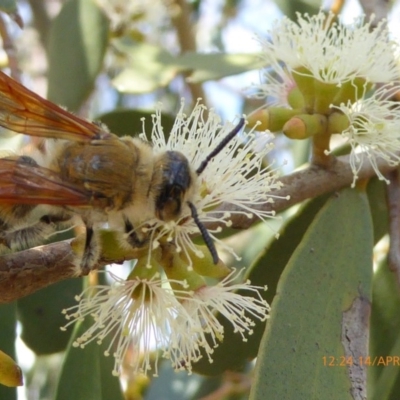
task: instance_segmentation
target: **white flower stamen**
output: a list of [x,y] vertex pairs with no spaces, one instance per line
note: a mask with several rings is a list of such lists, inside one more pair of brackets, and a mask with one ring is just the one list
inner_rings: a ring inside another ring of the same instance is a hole
[[399,78],[399,72],[396,57],[398,53],[398,45],[389,39],[389,34],[386,20],[380,21],[376,27],[372,30],[373,18],[368,21],[363,17],[357,18],[350,26],[332,21],[336,16],[332,13],[326,15],[321,11],[317,15],[311,16],[298,14],[298,19],[295,23],[285,16],[269,31],[270,40],[262,40],[263,52],[266,64],[278,71],[282,70],[282,62],[290,73],[302,67],[308,71],[303,73],[323,82],[341,84],[357,78],[362,78],[369,82],[389,82]]
[[352,186],[354,187],[359,172],[366,158],[370,162],[379,179],[388,182],[379,169],[377,162],[377,158],[382,158],[391,166],[399,165],[400,159],[400,107],[399,103],[389,100],[392,96],[400,91],[400,84],[393,85],[387,84],[380,88],[369,98],[360,100],[355,103],[348,102],[335,108],[340,110],[349,120],[350,126],[341,133],[351,146],[350,163],[354,177]]
[[[254,320],[264,321],[268,318],[270,309],[269,304],[261,297],[260,290],[266,290],[266,287],[260,287],[251,285],[249,281],[242,283],[234,283],[238,278],[242,274],[243,270],[233,270],[226,278],[214,286],[205,286],[191,293],[183,291],[177,294],[190,317],[185,316],[185,320],[187,325],[196,335],[199,345],[205,349],[210,361],[213,350],[224,337],[224,330],[223,326],[216,316],[216,312],[222,314],[233,326],[234,332],[238,332],[241,336],[243,341],[247,341],[247,336],[253,333]],[[245,291],[251,294],[248,296],[239,294],[238,291]],[[208,333],[209,341],[206,338]]]
[[[168,355],[174,365],[185,364],[189,370],[190,363],[200,358],[197,343],[191,340],[189,334],[181,330],[181,326],[177,325],[176,318],[177,314],[185,314],[186,311],[173,294],[171,290],[163,287],[163,282],[155,276],[149,280],[136,278],[126,281],[109,272],[114,282],[112,286],[92,286],[85,290],[80,297],[80,304],[63,311],[69,321],[62,329],[74,323],[90,316],[94,317],[94,323],[87,331],[75,340],[74,346],[83,348],[90,342],[95,341],[100,344],[106,337],[110,335],[110,343],[105,353],[107,355],[112,353],[115,358],[113,374],[118,376],[128,348],[132,348],[136,356],[131,365],[133,373],[148,373],[155,364],[154,376],[158,374],[158,363],[159,353],[151,350],[161,350],[164,355]],[[140,289],[140,294],[138,298],[132,295]],[[185,288],[185,282],[175,282],[180,284]],[[154,352],[155,359],[151,357]]]
[[[266,218],[275,216],[273,211],[262,211],[262,205],[274,202],[274,195],[270,193],[283,187],[277,179],[277,171],[264,164],[265,157],[272,148],[272,144],[268,144],[258,153],[254,152],[254,135],[252,130],[241,138],[236,137],[213,158],[199,177],[193,191],[192,202],[196,207],[200,221],[204,224],[216,222],[226,226],[231,224],[231,215],[236,214],[253,215],[264,221]],[[234,125],[230,123],[222,125],[220,117],[211,109],[207,111],[206,107],[198,102],[190,115],[186,116],[183,111],[183,102],[167,141],[164,135],[161,123],[161,113],[159,109],[153,117],[153,129],[151,133],[151,139],[155,152],[162,152],[170,150],[179,151],[187,157],[193,168],[198,167],[207,155],[232,129]],[[187,251],[196,252],[196,248],[192,242],[191,235],[198,232],[198,228],[192,218],[188,206],[186,210],[178,221],[171,221],[167,223],[155,219],[147,222],[149,229],[158,232],[152,237],[155,242],[162,237],[168,237],[187,255]],[[212,211],[224,202],[235,207],[228,214]],[[213,235],[218,229],[209,231],[212,238],[234,255],[233,250]],[[141,138],[147,138],[143,132]]]

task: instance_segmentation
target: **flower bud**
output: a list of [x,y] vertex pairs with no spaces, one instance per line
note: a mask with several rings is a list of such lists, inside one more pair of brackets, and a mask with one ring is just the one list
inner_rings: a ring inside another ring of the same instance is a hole
[[329,114],[331,111],[330,107],[334,99],[338,94],[340,92],[340,88],[337,83],[329,83],[320,81],[316,79],[314,81],[315,93],[315,97],[314,101],[313,112],[325,115]]
[[174,244],[169,246],[163,246],[162,255],[159,262],[170,282],[170,284],[173,290],[182,290],[182,283],[185,282],[185,287],[191,290],[195,290],[205,285],[204,279],[192,269],[186,255],[182,252],[177,252]]
[[296,110],[278,107],[270,107],[267,109],[263,109],[258,111],[254,113],[248,118],[249,126],[252,127],[254,126],[256,130],[262,131],[269,130],[273,132],[280,131],[286,122],[291,118],[302,112],[301,110],[295,109]]
[[297,86],[292,89],[289,92],[287,96],[287,101],[290,106],[294,109],[303,109],[305,106],[305,102],[303,94],[301,92]]
[[308,115],[310,114],[302,114],[292,118],[284,125],[283,129],[283,133],[288,137],[292,139],[304,139],[318,134],[322,134],[326,133],[327,123],[327,119],[325,116],[318,114]]
[[10,356],[9,356],[0,350],[0,384],[10,387],[23,386],[23,377],[21,369]]
[[[213,264],[213,259],[210,252],[206,246],[196,245],[196,254],[190,249],[188,249],[188,254],[192,261],[194,271],[203,276],[215,278],[223,278],[228,275],[231,271],[224,263],[220,258],[217,264]],[[202,253],[204,255],[199,258],[198,253]]]
[[350,122],[347,116],[340,112],[333,112],[328,118],[328,125],[327,129],[328,133],[333,134],[340,134],[345,130],[349,128],[350,124]]
[[303,67],[297,68],[293,71],[293,79],[295,80],[296,84],[304,99],[304,107],[307,111],[311,112],[314,108],[315,90],[314,83],[315,79],[310,72],[310,71]]

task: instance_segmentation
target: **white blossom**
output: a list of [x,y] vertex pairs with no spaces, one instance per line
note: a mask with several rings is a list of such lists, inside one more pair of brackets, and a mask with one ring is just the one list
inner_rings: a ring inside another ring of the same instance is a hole
[[381,158],[387,161],[390,166],[398,165],[400,161],[400,107],[399,103],[389,100],[392,96],[400,91],[400,84],[389,85],[388,83],[379,89],[369,98],[360,100],[355,103],[348,102],[337,107],[349,120],[349,127],[341,132],[341,134],[351,146],[352,150],[350,156],[350,164],[354,175],[353,186],[358,177],[358,174],[365,160],[370,162],[378,177],[382,180],[388,182],[378,168],[377,159]]
[[[273,211],[263,211],[262,206],[267,203],[273,203],[274,199],[273,191],[281,188],[282,184],[277,179],[277,173],[270,165],[264,164],[265,158],[273,146],[269,144],[256,154],[254,150],[254,135],[252,131],[236,137],[213,158],[197,179],[192,201],[196,208],[202,223],[218,223],[222,225],[231,226],[231,214],[241,214],[250,218],[254,215],[263,220],[274,215]],[[189,116],[184,114],[182,105],[167,140],[164,134],[161,122],[161,113],[159,109],[153,117],[153,129],[151,133],[151,140],[155,152],[163,152],[169,150],[179,151],[187,157],[193,169],[197,169],[207,156],[234,127],[233,123],[222,124],[219,116],[212,109],[208,110],[205,106],[198,103]],[[154,249],[161,237],[167,237],[176,243],[179,250],[185,251],[189,259],[188,249],[202,257],[194,246],[190,235],[199,231],[191,216],[190,211],[188,207],[179,220],[166,223],[162,221],[147,221],[147,225],[151,227],[151,239]],[[223,213],[214,210],[223,203],[233,206],[231,211]],[[225,247],[227,247],[212,234],[221,230],[210,230],[211,237]],[[146,138],[144,132],[141,137]]]
[[[224,328],[217,316],[217,312],[229,321],[235,332],[239,333],[242,337],[242,341],[247,341],[247,337],[253,333],[253,327],[255,324],[255,320],[264,321],[269,317],[270,308],[267,302],[261,297],[260,290],[265,290],[268,288],[251,285],[249,280],[242,283],[235,283],[244,270],[233,270],[230,274],[221,281],[215,285],[211,286],[206,285],[194,291],[189,292],[181,291],[177,295],[188,313],[178,316],[178,320],[192,331],[199,346],[204,348],[211,363],[212,359],[213,348],[217,347],[219,342],[222,342],[224,337]],[[247,295],[238,292],[247,292]]]
[[[158,374],[158,362],[160,357],[168,359],[176,370],[186,370],[191,373],[193,363],[201,359],[203,347],[211,363],[213,350],[223,338],[223,327],[214,314],[218,312],[230,321],[236,331],[246,340],[246,336],[251,334],[255,319],[264,321],[268,316],[269,306],[259,293],[261,287],[253,286],[248,282],[242,283],[233,283],[241,273],[233,271],[224,280],[214,286],[206,286],[193,290],[188,290],[184,281],[161,280],[157,273],[151,280],[137,277],[126,280],[121,279],[108,271],[114,282],[111,286],[98,285],[89,287],[76,299],[80,303],[63,311],[69,321],[62,330],[74,323],[92,317],[94,323],[79,337],[75,339],[73,346],[84,348],[89,342],[96,341],[99,345],[109,336],[108,347],[104,355],[112,353],[115,358],[113,374],[119,375],[128,349],[132,350],[133,355],[131,365],[133,373],[150,373],[154,364],[154,376]],[[172,290],[169,284],[173,282],[183,289]],[[249,292],[250,296],[239,294],[239,290]],[[211,341],[207,340],[208,333]]]
[[390,39],[386,20],[380,21],[376,27],[372,29],[373,18],[366,22],[364,17],[357,18],[351,25],[345,25],[334,21],[334,14],[330,13],[326,15],[321,11],[316,15],[311,16],[298,14],[297,23],[286,17],[277,22],[268,33],[269,39],[261,41],[266,65],[278,68],[283,63],[286,69],[292,73],[301,69],[298,73],[312,77],[323,82],[340,85],[356,78],[362,78],[369,82],[388,82],[399,78],[398,59],[398,45]]
[[[70,322],[61,329],[65,330],[67,326],[90,316],[94,318],[94,323],[86,332],[76,339],[73,345],[82,348],[93,340],[100,344],[106,337],[110,335],[110,343],[105,355],[112,353],[115,358],[113,374],[118,375],[121,371],[121,366],[130,347],[134,354],[131,367],[133,373],[148,373],[155,364],[154,376],[158,373],[157,367],[160,350],[162,356],[168,355],[174,365],[199,359],[197,344],[191,340],[187,332],[181,330],[181,326],[176,323],[176,316],[186,312],[173,294],[171,289],[163,287],[163,281],[156,275],[151,279],[143,279],[137,278],[124,280],[109,272],[110,276],[114,281],[111,286],[92,286],[88,288],[77,298],[79,304],[63,311]],[[151,358],[154,353],[155,359]]]
[[248,88],[256,92],[251,97],[262,99],[263,98],[268,98],[268,105],[271,106],[288,107],[288,94],[297,86],[290,71],[283,65],[277,62],[274,66],[269,66],[262,71],[262,83],[256,84]]

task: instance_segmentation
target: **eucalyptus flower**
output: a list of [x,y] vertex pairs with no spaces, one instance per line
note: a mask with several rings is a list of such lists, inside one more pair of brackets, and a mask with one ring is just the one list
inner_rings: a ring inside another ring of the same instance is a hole
[[[278,179],[276,170],[265,162],[267,155],[273,147],[270,142],[260,151],[255,153],[254,134],[252,130],[248,133],[244,132],[231,140],[219,153],[208,162],[207,166],[197,179],[193,192],[193,203],[197,211],[201,224],[217,223],[221,226],[231,226],[231,214],[240,214],[252,219],[253,215],[264,221],[276,214],[272,211],[265,211],[261,208],[265,204],[274,202],[274,191],[280,189],[283,185]],[[208,110],[204,105],[198,103],[188,117],[183,111],[183,102],[171,131],[166,139],[162,126],[160,109],[153,116],[153,127],[150,137],[155,152],[164,152],[170,150],[178,151],[185,155],[193,169],[198,168],[208,155],[234,127],[234,123],[228,122],[223,124],[220,118],[213,109]],[[191,210],[187,207],[180,220],[167,222],[157,220],[147,221],[145,229],[149,229],[153,248],[157,247],[160,239],[164,238],[176,244],[178,251],[184,251],[190,260],[189,253],[194,253],[203,258],[203,253],[197,251],[192,241],[191,235],[199,232],[198,227],[191,216]],[[226,247],[226,245],[213,235],[222,228],[208,230],[212,238],[233,253],[232,249]],[[231,211],[222,213],[216,208],[224,203],[233,206]],[[146,139],[145,130],[141,136]]]
[[187,291],[178,291],[177,296],[186,310],[187,314],[178,315],[178,319],[183,326],[190,327],[190,331],[195,335],[194,340],[198,341],[198,346],[204,349],[211,363],[212,359],[213,348],[217,347],[219,342],[222,342],[224,337],[224,327],[217,317],[217,313],[221,315],[232,325],[234,332],[240,334],[243,341],[247,341],[249,336],[253,333],[253,328],[256,320],[261,321],[265,321],[269,316],[270,307],[266,301],[261,296],[260,291],[267,290],[267,287],[252,286],[250,281],[238,282],[238,278],[241,277],[243,270],[232,270],[223,280],[214,285],[203,285],[195,290]]
[[[92,341],[101,343],[107,336],[110,343],[106,352],[115,356],[114,374],[119,374],[128,349],[132,349],[135,356],[131,366],[134,373],[156,373],[159,357],[169,359],[174,369],[185,369],[190,373],[194,362],[198,361],[205,352],[211,362],[214,347],[223,339],[224,332],[215,315],[219,313],[229,320],[235,330],[245,340],[251,333],[255,321],[266,319],[270,308],[258,292],[261,288],[246,283],[234,283],[239,274],[231,272],[221,261],[214,265],[202,247],[194,244],[190,235],[199,232],[199,224],[194,219],[191,207],[184,203],[182,215],[177,221],[165,222],[154,217],[143,215],[143,224],[134,228],[147,234],[149,246],[143,253],[126,281],[111,274],[114,283],[110,286],[95,286],[87,288],[78,299],[80,303],[64,312],[70,321],[64,328],[76,321],[91,317],[95,319],[90,328],[74,341],[74,346],[83,347]],[[209,159],[206,168],[199,173],[199,167],[209,155],[233,129],[235,124],[230,122],[222,124],[220,117],[213,111],[198,103],[189,117],[183,114],[183,103],[168,138],[164,136],[160,110],[153,117],[153,129],[150,137],[155,154],[171,150],[181,152],[187,159],[193,172],[190,177],[193,181],[190,198],[201,224],[214,223],[230,227],[232,214],[240,214],[250,218],[254,215],[264,221],[275,214],[271,211],[264,211],[263,206],[274,201],[273,191],[281,188],[282,184],[277,180],[277,172],[264,160],[271,148],[269,144],[256,152],[257,142],[252,131],[235,136],[219,153]],[[207,283],[203,276],[226,277],[214,286]],[[216,208],[225,202],[232,207],[232,211],[223,213]],[[221,229],[209,230],[212,238],[223,245],[213,234]],[[143,131],[142,138],[147,141]]]
[[353,187],[358,177],[358,173],[365,161],[369,162],[375,171],[379,179],[389,182],[380,171],[377,162],[378,158],[384,159],[391,167],[400,164],[400,107],[399,103],[391,100],[394,95],[400,91],[400,84],[387,84],[378,89],[371,97],[357,101],[356,103],[349,102],[341,105],[335,108],[341,111],[348,119],[348,127],[341,132],[341,134],[351,146],[350,163],[354,176],[353,183]]
[[379,22],[375,28],[371,27],[374,22],[373,17],[367,22],[364,17],[356,18],[352,24],[346,25],[336,21],[333,13],[325,14],[321,11],[317,14],[312,16],[298,14],[296,23],[285,16],[274,25],[268,33],[269,38],[261,41],[263,48],[263,55],[266,65],[273,66],[284,65],[288,72],[311,77],[326,83],[334,83],[338,85],[356,78],[362,78],[369,82],[389,82],[400,77],[397,63],[398,47],[395,41],[391,40],[385,20]]
[[[94,319],[93,323],[89,329],[74,341],[73,346],[84,348],[89,342],[96,341],[99,345],[109,335],[109,345],[105,353],[106,357],[111,354],[115,357],[113,375],[120,375],[121,367],[128,349],[132,349],[134,355],[131,366],[133,373],[149,373],[155,365],[154,376],[158,373],[157,365],[160,351],[165,353],[170,345],[175,346],[174,340],[179,337],[180,342],[185,336],[185,332],[181,332],[180,326],[176,322],[176,315],[185,311],[171,291],[163,287],[163,282],[157,273],[150,279],[134,276],[127,280],[122,279],[109,272],[113,282],[111,286],[103,285],[90,286],[77,298],[78,304],[63,311],[69,321],[61,330],[65,330],[69,325],[90,317]],[[184,353],[176,353],[179,357],[184,358]],[[186,348],[187,352],[192,350]]]
[[[84,348],[89,342],[96,341],[99,345],[108,337],[108,346],[105,356],[113,355],[115,359],[113,374],[119,375],[128,350],[132,350],[133,355],[130,367],[134,374],[140,373],[157,375],[159,358],[170,359],[173,369],[192,371],[192,364],[201,358],[203,348],[211,363],[213,350],[223,338],[224,330],[215,314],[219,312],[230,321],[235,331],[240,333],[244,341],[252,332],[252,327],[257,319],[263,321],[268,317],[269,306],[259,293],[260,287],[250,285],[249,281],[242,283],[232,283],[241,274],[234,271],[219,283],[213,286],[204,285],[194,290],[189,290],[186,281],[160,279],[158,272],[150,279],[140,277],[141,272],[134,269],[128,279],[124,280],[109,272],[113,282],[111,286],[102,285],[90,286],[77,298],[78,304],[63,311],[69,322],[60,329],[65,330],[70,325],[88,318],[93,318],[93,323],[82,335],[75,339],[73,346]],[[250,294],[249,296],[237,293],[239,290]]]

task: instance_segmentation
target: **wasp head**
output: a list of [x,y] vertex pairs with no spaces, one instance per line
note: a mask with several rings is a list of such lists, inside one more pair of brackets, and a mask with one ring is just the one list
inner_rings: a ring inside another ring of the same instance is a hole
[[159,178],[158,191],[155,200],[155,213],[157,218],[166,222],[178,219],[182,211],[182,206],[189,191],[193,184],[194,177],[189,165],[187,158],[182,154],[176,151],[166,151],[157,163],[156,170],[159,174]]

